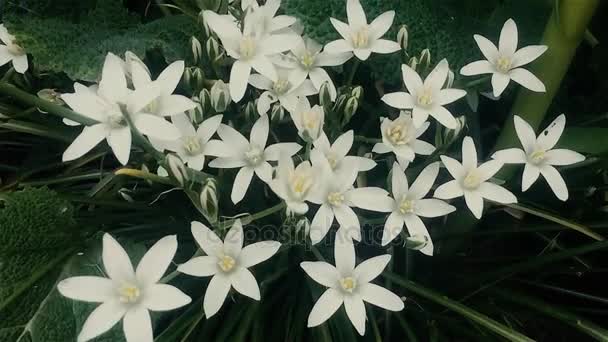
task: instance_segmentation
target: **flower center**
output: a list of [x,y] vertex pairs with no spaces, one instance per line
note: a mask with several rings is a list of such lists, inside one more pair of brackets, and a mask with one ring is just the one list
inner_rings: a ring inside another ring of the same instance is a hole
[[245,153],[245,157],[247,161],[248,161],[250,165],[255,166],[259,164],[264,160],[263,155],[263,151],[259,146],[255,144],[251,144],[248,149]]
[[512,63],[512,59],[504,56],[501,56],[497,58],[496,62],[496,66],[497,70],[503,73],[507,73],[511,69]]
[[531,162],[534,164],[540,164],[545,160],[546,156],[546,152],[543,150],[535,150],[530,156]]
[[251,58],[255,56],[256,50],[256,41],[253,37],[249,36],[244,36],[241,40],[239,45],[239,49],[241,56],[241,58],[246,60]]
[[19,56],[25,54],[25,52],[23,48],[15,43],[14,39],[13,41],[11,41],[7,42],[7,48],[10,54],[17,56]]
[[113,112],[108,115],[107,122],[110,126],[111,128],[115,129],[120,128],[126,126],[126,121],[122,113],[118,112]]
[[403,145],[407,144],[408,140],[409,140],[408,129],[405,125],[401,124],[394,124],[388,128],[388,137],[392,144],[397,145]]
[[352,293],[356,288],[357,284],[356,280],[352,277],[347,277],[340,279],[340,284],[343,290],[349,293]]
[[408,199],[404,197],[401,201],[399,205],[399,211],[403,214],[413,213],[413,212],[415,208],[415,201],[413,200]]
[[467,189],[476,189],[480,184],[482,180],[478,173],[477,174],[476,170],[470,170],[466,175],[463,180],[462,185]]
[[230,256],[226,255],[223,255],[219,258],[218,265],[222,271],[227,272],[231,271],[235,266],[236,262],[235,259]]
[[330,152],[326,156],[328,162],[333,171],[334,170],[335,170],[339,163],[339,161],[335,154]]
[[140,289],[137,286],[130,283],[127,283],[122,285],[119,289],[119,299],[121,303],[136,303],[139,299],[141,295]]
[[418,94],[417,99],[418,105],[422,106],[423,107],[428,107],[432,105],[433,103],[433,94],[431,90],[426,88],[425,88]]
[[202,147],[200,139],[196,136],[190,136],[188,137],[184,137],[183,140],[183,147],[188,154],[193,156],[197,155],[201,153]]
[[327,199],[328,203],[332,205],[333,206],[337,206],[341,205],[344,201],[344,199],[345,199],[343,194],[339,192],[332,192],[328,194]]
[[311,52],[306,51],[302,57],[301,55],[300,61],[301,65],[305,68],[307,69],[311,68],[314,64],[315,60],[315,57],[314,56],[309,53]]
[[355,32],[351,35],[353,46],[356,48],[366,48],[369,44],[369,30],[367,26],[364,26]]
[[156,98],[146,105],[142,110],[142,112],[149,113],[157,113],[157,111],[159,107],[159,103],[158,98]]
[[298,198],[303,198],[311,187],[313,183],[312,177],[307,174],[303,174],[300,172],[295,172],[290,176],[289,183],[292,191]]
[[273,85],[273,91],[278,95],[282,95],[286,93],[289,89],[290,88],[290,84],[288,80],[279,78]]

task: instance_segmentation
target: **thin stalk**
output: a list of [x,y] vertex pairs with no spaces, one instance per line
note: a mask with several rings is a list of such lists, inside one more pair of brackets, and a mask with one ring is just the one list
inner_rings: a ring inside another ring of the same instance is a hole
[[120,168],[113,173],[116,175],[124,175],[154,182],[168,185],[179,186],[173,182],[170,178],[166,177],[162,177],[152,173],[141,170],[128,168]]
[[360,60],[357,58],[355,58],[351,69],[350,70],[347,80],[346,84],[349,86],[352,85],[353,80],[356,72],[360,64]]
[[60,177],[56,177],[51,179],[40,180],[25,182],[20,183],[21,186],[30,186],[34,187],[46,185],[66,183],[69,182],[75,182],[89,180],[97,180],[101,178],[106,173],[102,172],[95,171],[93,172],[71,176]]
[[[268,216],[280,211],[286,207],[286,203],[282,202],[278,204],[266,209],[251,215],[245,215],[241,220],[243,225],[249,224],[257,220]],[[237,219],[231,219],[223,222],[219,225],[219,229],[224,229],[232,225]]]

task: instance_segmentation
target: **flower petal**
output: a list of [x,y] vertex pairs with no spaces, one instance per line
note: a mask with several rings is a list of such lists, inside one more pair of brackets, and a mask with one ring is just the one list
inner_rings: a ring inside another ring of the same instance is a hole
[[379,276],[384,270],[392,258],[390,254],[386,254],[373,257],[362,262],[358,265],[356,267],[353,274],[356,278],[358,283],[367,283],[373,280]]
[[[346,199],[358,208],[386,213],[393,210],[393,199],[388,196],[388,192],[381,188],[369,186],[367,187],[353,189],[347,192]],[[336,219],[338,215],[336,212]]]
[[111,53],[107,53],[102,70],[101,80],[99,84],[98,94],[107,99],[113,102],[122,102],[127,94],[128,93],[126,77],[124,73],[123,63],[122,59]]
[[58,283],[57,288],[61,295],[78,301],[95,302],[105,302],[115,297],[115,286],[113,281],[107,278],[94,276],[77,276],[64,279]]
[[158,77],[155,82],[160,86],[160,89],[163,94],[171,94],[174,92],[182,77],[184,72],[185,63],[181,60],[172,63],[164,69]]
[[118,161],[123,165],[127,165],[130,155],[132,138],[131,131],[129,127],[121,127],[123,128],[115,129],[111,130],[106,138],[108,144],[112,150]]
[[250,142],[257,145],[261,148],[265,148],[269,132],[269,121],[267,115],[262,115],[254,124],[251,130],[250,137]]
[[316,282],[324,286],[331,288],[336,287],[340,278],[340,274],[336,268],[330,264],[325,262],[319,261],[314,262],[302,262],[300,265],[307,275],[311,278]]
[[248,268],[252,266],[256,265],[267,260],[271,257],[277,253],[282,243],[275,241],[264,241],[258,242],[245,246],[242,250],[240,254],[238,259],[238,263],[241,267]]
[[333,315],[343,303],[343,296],[337,289],[329,288],[321,295],[313,307],[309,315],[307,325],[309,327],[315,327],[323,323]]
[[409,186],[408,181],[403,169],[399,165],[397,162],[393,163],[391,178],[391,188],[393,195],[393,197],[397,200],[408,193]]
[[143,304],[148,310],[155,311],[167,311],[176,309],[185,306],[191,302],[191,298],[179,289],[171,285],[165,284],[155,284],[145,289],[145,295],[143,299]]
[[517,48],[518,40],[518,34],[517,27],[513,19],[508,19],[503,26],[500,34],[499,43],[499,49],[500,53],[505,55],[510,56],[514,54]]
[[224,252],[236,259],[240,254],[243,247],[244,237],[243,229],[242,224],[240,219],[236,219],[231,228],[226,235],[224,239]]
[[421,219],[417,215],[409,214],[404,216],[405,225],[407,229],[410,236],[424,237],[428,243],[424,247],[420,249],[420,252],[426,255],[433,256],[434,246],[431,237],[426,227]]
[[[393,22],[395,15],[395,11],[388,11],[383,13],[377,17],[369,24],[370,34],[371,38],[378,39],[384,35],[390,28]],[[397,44],[398,49],[400,49],[399,45]]]
[[404,304],[400,297],[388,290],[380,286],[370,283],[368,283],[361,286],[359,293],[361,297],[364,301],[376,306],[380,307],[386,310],[393,311],[400,311],[404,309]]
[[490,160],[478,166],[477,170],[482,180],[483,181],[487,180],[491,178],[502,168],[504,164],[501,162],[497,160]]
[[79,158],[91,150],[106,138],[108,131],[105,124],[97,124],[85,127],[82,131],[64,152],[62,157],[62,161],[70,161]]
[[539,134],[537,141],[538,145],[542,146],[545,150],[549,150],[555,146],[559,140],[564,130],[566,121],[565,115],[561,113],[554,121],[548,125],[548,127]]
[[465,201],[468,207],[473,214],[478,220],[482,217],[483,207],[483,199],[481,195],[474,192],[469,191],[465,191],[464,194]]
[[232,66],[230,74],[229,84],[229,88],[230,94],[235,103],[237,103],[244,97],[245,91],[247,87],[249,76],[251,72],[251,67],[248,63],[238,60],[237,59]]
[[374,41],[372,45],[371,46],[371,51],[375,53],[386,54],[394,53],[395,52],[400,50],[401,48],[399,44],[397,42],[384,39],[379,39],[375,41]]
[[463,178],[465,174],[468,170],[466,170],[462,164],[456,160],[450,157],[443,155],[440,158],[443,164],[447,169],[454,179],[458,179]]
[[414,107],[414,101],[412,97],[409,93],[401,92],[396,92],[392,93],[386,94],[380,99],[388,105],[394,108],[401,109],[409,109]]
[[498,54],[498,50],[496,46],[489,40],[483,36],[477,34],[473,36],[480,50],[486,59],[491,62],[495,60],[497,58]]
[[441,106],[436,106],[428,113],[432,116],[441,124],[447,128],[451,129],[455,129],[458,125],[457,121],[451,113],[445,107]]
[[435,152],[436,148],[431,144],[422,140],[415,140],[414,143],[414,151],[416,154],[425,155],[429,155]]
[[526,163],[527,158],[525,153],[522,149],[516,148],[511,148],[507,149],[496,151],[492,156],[492,158],[498,160],[503,163],[508,164],[521,164]]
[[316,57],[315,61],[315,65],[320,67],[331,66],[338,66],[343,64],[351,58],[352,58],[353,54],[349,53],[331,54],[324,51],[324,52],[319,53]]
[[355,258],[356,258],[354,246],[350,239],[337,239],[334,243],[334,252],[336,268],[341,275],[347,274],[351,274],[355,267]]
[[509,73],[509,77],[515,82],[532,91],[537,92],[545,92],[546,88],[542,81],[528,70],[521,68],[512,69]]
[[415,214],[422,217],[427,217],[431,218],[444,216],[456,210],[455,207],[441,200],[437,199],[421,199],[416,202]]
[[354,49],[350,43],[349,42],[349,41],[343,39],[339,39],[339,40],[332,41],[325,45],[324,50],[325,51],[332,54],[336,54],[352,52],[354,51]]
[[238,292],[242,294],[255,300],[260,300],[260,290],[257,282],[255,278],[251,272],[243,267],[241,267],[231,273],[230,276],[230,280],[233,288]]
[[280,156],[283,154],[289,157],[294,155],[301,150],[302,146],[296,143],[277,143],[267,147],[264,151],[264,155],[266,160],[273,161],[279,160]]
[[523,147],[525,152],[529,154],[534,151],[537,139],[534,130],[525,120],[518,116],[514,114],[514,126],[518,137]]
[[[351,30],[348,24],[334,18],[330,18],[330,21],[332,25],[344,40],[349,40],[351,37]],[[327,52],[334,53],[327,49],[327,46],[325,46],[325,51]]]
[[341,205],[333,208],[335,217],[341,227],[347,231],[353,230],[358,232],[360,229],[360,223],[358,218],[355,212],[349,207],[345,205]]
[[511,78],[510,76],[502,73],[495,73],[492,75],[491,82],[493,90],[493,94],[496,98],[500,97],[508,85]]
[[153,284],[158,282],[166,271],[171,263],[174,256],[177,250],[178,245],[176,235],[170,235],[162,238],[152,246],[142,258],[136,269],[136,275],[137,279],[140,284]]
[[349,130],[343,134],[338,137],[331,146],[331,151],[338,156],[346,156],[352,147],[354,139],[354,134],[353,130]]
[[409,93],[415,93],[423,86],[423,82],[418,73],[406,64],[402,64],[401,68],[403,80],[406,87]]
[[403,228],[404,222],[403,215],[397,212],[392,212],[388,217],[385,223],[382,238],[382,243],[381,241],[382,246],[385,246],[399,235]]
[[177,269],[179,272],[194,276],[201,277],[205,277],[213,275],[218,273],[218,258],[214,256],[197,256],[199,257],[194,257],[185,263],[179,265]]
[[217,132],[221,139],[228,145],[235,149],[235,154],[245,150],[249,145],[249,141],[239,132],[233,128],[229,126],[224,124],[220,124],[217,130]]
[[332,209],[330,205],[326,204],[322,204],[318,210],[313,218],[310,228],[310,238],[313,245],[319,242],[324,238],[331,227],[334,219],[334,214]]
[[102,261],[103,259],[104,268],[110,279],[119,282],[131,282],[135,280],[135,273],[130,259],[128,255],[121,245],[109,234],[105,233],[103,236]]
[[477,154],[476,148],[472,138],[468,136],[463,139],[462,148],[462,165],[465,170],[470,170],[476,168],[478,163]]
[[581,162],[585,160],[585,156],[577,152],[565,149],[553,149],[545,153],[546,162],[551,165],[555,165],[559,166],[575,164]]
[[450,88],[448,89],[444,89],[440,90],[439,95],[440,99],[439,100],[440,105],[445,105],[453,102],[465,96],[466,96],[467,92],[465,90]]
[[203,306],[206,318],[209,318],[216,314],[219,310],[223,304],[230,290],[231,286],[230,279],[226,276],[220,273],[218,273],[211,279],[208,285],[205,293],[204,298]]
[[424,81],[424,86],[435,91],[439,91],[443,86],[448,75],[449,70],[449,66],[447,60],[448,59],[442,59],[434,68],[428,75]]
[[540,172],[543,176],[549,185],[551,189],[558,199],[562,201],[566,201],[568,199],[569,195],[567,186],[564,180],[557,170],[557,169],[549,165],[545,165],[540,168]]
[[219,237],[210,229],[205,225],[201,223],[196,221],[191,221],[191,231],[194,238],[201,249],[209,256],[217,256],[223,249],[223,243]]
[[150,114],[140,113],[135,118],[134,123],[137,128],[143,134],[156,138],[166,140],[174,140],[180,138],[180,133],[178,129],[171,123],[165,119],[161,117],[154,115]]
[[128,309],[117,299],[111,301],[103,303],[93,310],[84,323],[77,339],[78,342],[82,342],[90,340],[102,334],[107,331],[120,321]]
[[124,334],[127,342],[153,342],[153,334],[151,318],[147,309],[142,306],[129,308],[124,317],[123,326]]
[[469,76],[485,74],[490,74],[495,72],[493,65],[489,61],[485,60],[481,60],[470,63],[466,65],[461,68],[460,73],[465,76]]
[[170,116],[185,112],[192,109],[196,108],[196,103],[190,99],[182,95],[165,95],[158,96],[157,103],[157,107],[154,113],[163,116]]
[[479,187],[477,191],[482,197],[492,201],[500,203],[505,204],[517,203],[517,198],[511,192],[500,186],[490,182],[483,182]]
[[360,296],[356,295],[344,296],[344,304],[346,311],[348,317],[352,324],[360,335],[363,336],[365,333],[365,326],[366,314],[365,307],[363,301]]
[[365,13],[359,0],[347,0],[346,8],[349,25],[351,27],[358,29],[366,25],[367,25],[367,19]]
[[369,48],[357,48],[353,49],[353,51],[354,54],[359,60],[364,61],[368,59],[372,52],[373,51]]
[[549,48],[544,45],[530,45],[522,48],[514,53],[513,59],[513,63],[512,68],[516,68],[527,64],[533,61],[543,54]]
[[277,71],[275,67],[272,63],[267,57],[263,56],[259,56],[252,60],[251,63],[252,68],[259,73],[274,82],[276,82],[278,79]]
[[540,169],[535,165],[530,164],[526,164],[524,167],[522,178],[522,192],[527,191],[530,187],[538,178],[540,174]]
[[421,171],[417,178],[412,184],[409,190],[409,194],[416,199],[420,199],[427,195],[433,186],[439,172],[440,165],[438,161],[430,164]]

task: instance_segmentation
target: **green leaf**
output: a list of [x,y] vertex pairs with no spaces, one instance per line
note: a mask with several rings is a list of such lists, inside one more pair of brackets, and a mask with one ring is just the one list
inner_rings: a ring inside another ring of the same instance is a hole
[[586,153],[600,155],[608,153],[608,128],[598,127],[569,127],[564,130],[563,134],[557,145],[558,148],[563,148],[573,150],[582,153]]
[[99,76],[105,55],[109,52],[121,55],[128,50],[143,58],[146,51],[159,49],[168,62],[187,58],[189,50],[189,38],[201,32],[195,21],[183,15],[168,16],[142,25],[139,16],[129,13],[120,0],[98,0],[94,7],[75,16],[61,16],[41,17],[44,13],[24,15],[9,15],[4,18],[4,22],[11,33],[15,35],[18,42],[34,59],[36,67],[43,71],[64,72],[73,79],[96,81]]

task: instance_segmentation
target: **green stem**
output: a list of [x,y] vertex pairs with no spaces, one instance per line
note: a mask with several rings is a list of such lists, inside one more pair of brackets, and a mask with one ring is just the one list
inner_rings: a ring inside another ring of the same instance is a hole
[[379,143],[383,142],[381,141],[383,140],[376,138],[369,138],[364,136],[356,135],[354,137],[355,142],[356,141],[372,144]]
[[[260,219],[273,214],[280,211],[286,207],[286,203],[282,202],[278,204],[266,209],[251,215],[244,215],[241,219],[243,225],[249,224],[256,220]],[[226,220],[219,225],[219,229],[225,229],[231,226],[236,221],[236,217],[235,219]]]
[[533,342],[534,340],[496,321],[491,318],[468,307],[450,299],[442,294],[437,293],[414,282],[403,279],[395,274],[384,271],[383,276],[387,279],[389,279],[406,289],[418,295],[445,307],[465,317],[478,324],[511,341],[520,341]]
[[492,78],[489,76],[485,76],[478,79],[471,81],[467,83],[463,86],[465,89],[473,87],[486,82],[490,80]]
[[166,177],[162,177],[152,173],[141,170],[128,168],[120,168],[113,173],[116,175],[126,175],[132,177],[143,179],[162,184],[177,186],[170,178]]
[[94,172],[77,175],[62,177],[56,177],[51,179],[41,180],[26,182],[21,182],[20,185],[23,186],[30,186],[34,187],[46,185],[57,184],[69,182],[75,182],[89,180],[97,180],[104,176],[104,172]]
[[346,85],[351,86],[356,72],[360,64],[360,60],[357,58],[355,58],[351,69],[350,70],[347,80]]

